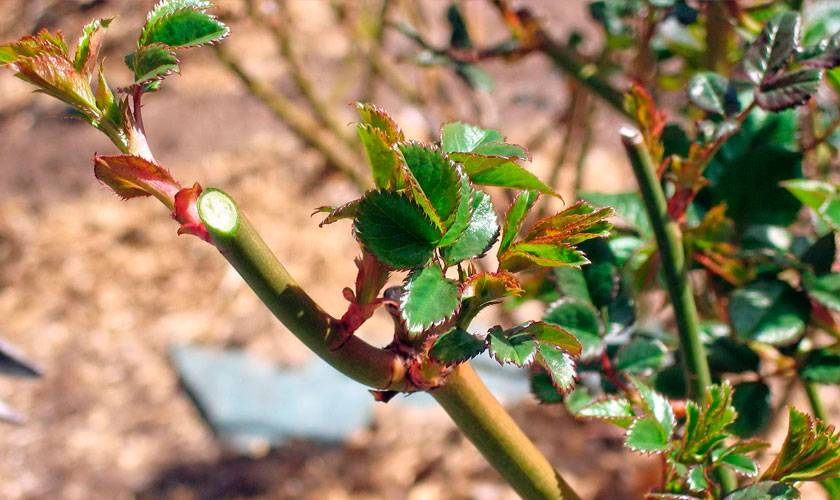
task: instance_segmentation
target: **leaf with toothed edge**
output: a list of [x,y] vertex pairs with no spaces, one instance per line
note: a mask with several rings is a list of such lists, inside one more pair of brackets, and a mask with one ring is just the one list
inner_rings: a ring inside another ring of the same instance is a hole
[[496,213],[490,196],[482,191],[476,190],[473,195],[473,211],[468,225],[453,244],[441,249],[441,255],[447,265],[453,265],[464,260],[481,256],[488,251],[499,236],[499,228]]
[[551,379],[553,384],[561,394],[566,394],[574,387],[577,374],[574,359],[570,353],[563,349],[555,346],[544,343],[540,343],[538,347],[538,361],[547,371]]
[[792,486],[780,482],[770,481],[762,481],[737,490],[724,497],[724,500],[796,500],[800,498],[800,492]]
[[419,333],[437,324],[450,317],[457,309],[460,301],[459,290],[457,282],[446,278],[439,267],[435,264],[410,274],[406,281],[405,292],[400,299],[400,312],[410,333]]
[[669,440],[676,424],[676,419],[672,408],[667,398],[636,378],[632,376],[628,378],[639,393],[642,403],[643,408],[647,414],[653,417],[657,423],[661,426]]
[[359,124],[357,128],[358,134],[371,169],[375,185],[379,188],[389,188],[398,189],[403,187],[399,174],[400,162],[398,153],[391,147],[382,130],[367,124]]
[[577,267],[590,263],[584,254],[570,245],[549,243],[532,243],[522,242],[512,245],[500,258],[500,269],[516,272],[535,267],[551,267],[566,266]]
[[505,216],[502,228],[502,236],[497,255],[500,256],[506,251],[517,236],[522,225],[528,213],[539,197],[539,193],[535,191],[524,191],[517,194],[512,203]]
[[537,344],[534,339],[527,335],[515,335],[509,337],[505,331],[499,326],[493,326],[488,333],[490,354],[501,364],[509,363],[521,367],[531,364],[535,360]]
[[787,435],[777,456],[761,477],[762,480],[774,480],[783,482],[814,481],[840,476],[840,435],[833,426],[800,411],[793,407],[789,407],[789,421]]
[[515,335],[528,334],[542,345],[548,345],[554,347],[559,348],[573,356],[579,356],[581,353],[581,345],[575,336],[562,328],[556,325],[540,321],[529,321],[511,329],[510,332]]
[[372,253],[383,263],[395,269],[410,269],[423,266],[432,256],[437,242],[440,238],[440,232],[424,213],[421,207],[404,195],[385,191],[370,191],[362,198],[354,225],[354,232],[366,249]]
[[634,451],[648,454],[665,452],[669,449],[670,439],[670,435],[656,419],[652,417],[646,417],[635,420],[628,429],[625,439],[625,446]]
[[573,297],[565,297],[550,305],[543,318],[545,322],[558,325],[576,337],[582,347],[582,359],[591,360],[600,355],[604,347],[600,332],[601,326],[598,313],[592,304]]
[[456,328],[438,337],[430,351],[430,356],[439,361],[445,363],[458,363],[466,361],[478,355],[486,348],[486,341],[460,328]]
[[40,55],[19,58],[10,64],[10,67],[17,71],[16,76],[37,87],[41,91],[77,108],[86,116],[96,119],[101,115],[96,105],[96,100],[87,77],[76,71],[71,61],[64,55],[60,56],[42,52]]
[[439,247],[446,247],[456,243],[472,221],[475,208],[474,203],[477,193],[472,187],[467,176],[461,176],[460,195],[457,209],[453,220],[439,243]]
[[162,44],[156,44],[138,48],[136,52],[129,54],[125,57],[125,63],[134,73],[135,83],[145,83],[154,80],[162,79],[171,74],[179,72],[179,62],[174,51],[168,47]]
[[768,77],[772,75],[786,64],[798,49],[799,45],[800,17],[796,12],[781,12],[769,20],[745,54],[743,61],[743,69],[749,79],[757,85],[764,83]]
[[539,178],[512,159],[504,156],[492,156],[473,153],[450,153],[449,157],[462,166],[472,182],[476,184],[524,190],[534,190],[560,198],[560,195],[549,186],[542,182]]
[[74,57],[74,66],[77,71],[84,75],[92,75],[94,69],[97,61],[101,45],[102,33],[110,24],[112,20],[109,18],[95,19],[83,28],[83,33],[78,42],[76,51]]
[[780,111],[803,104],[818,90],[822,76],[822,71],[818,69],[803,69],[783,74],[767,81],[760,86],[755,96],[756,102],[761,108],[772,111]]
[[482,155],[522,158],[527,158],[528,154],[522,146],[506,143],[501,133],[495,130],[485,129],[460,122],[454,122],[443,125],[441,132],[441,148],[448,153],[474,153]]
[[311,215],[313,216],[318,213],[326,213],[328,214],[324,220],[319,223],[319,227],[333,223],[343,219],[354,219],[357,215],[361,199],[356,199],[334,208],[327,206],[322,206],[315,209]]
[[426,212],[433,222],[443,231],[449,228],[454,221],[461,194],[463,172],[460,168],[443,155],[439,150],[414,142],[398,144],[398,148],[403,156],[405,171],[409,186],[415,200]]
[[635,418],[635,414],[630,401],[625,398],[609,398],[591,402],[578,410],[575,414],[578,417],[589,418],[593,418],[605,421],[626,429],[630,427]]
[[138,41],[138,47],[159,43],[175,48],[187,48],[220,41],[229,34],[229,28],[205,11],[212,6],[211,2],[199,0],[161,0],[149,14]]
[[390,115],[378,106],[372,104],[357,102],[355,106],[360,118],[362,125],[367,125],[380,131],[389,146],[405,140],[404,134]]

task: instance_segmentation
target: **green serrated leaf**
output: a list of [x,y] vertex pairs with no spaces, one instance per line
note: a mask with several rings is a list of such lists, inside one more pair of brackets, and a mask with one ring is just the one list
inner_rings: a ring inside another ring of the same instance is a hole
[[834,427],[790,406],[789,411],[789,422],[787,435],[780,451],[762,476],[762,480],[770,480],[786,482],[827,479],[840,476],[840,434],[836,433]]
[[454,221],[461,195],[462,181],[462,174],[457,166],[444,156],[439,150],[416,143],[405,143],[397,145],[404,159],[409,186],[415,200],[426,212],[429,217],[443,231],[449,228]]
[[631,342],[622,347],[616,355],[615,364],[615,368],[618,370],[636,374],[654,370],[662,366],[667,350],[660,340],[637,338]]
[[474,258],[482,255],[489,250],[498,237],[499,229],[496,213],[490,196],[482,191],[476,190],[473,196],[473,211],[468,225],[455,242],[449,246],[441,249],[441,254],[444,260],[449,266],[467,259]]
[[698,492],[704,491],[709,487],[709,483],[705,476],[705,469],[701,466],[694,466],[689,468],[688,474],[686,478],[688,487],[691,491]]
[[803,334],[808,320],[808,309],[802,298],[786,284],[779,281],[765,281],[752,283],[735,291],[731,297],[728,309],[734,331],[737,337],[743,340],[752,340],[775,345],[787,345],[793,342]]
[[799,491],[793,487],[780,482],[770,481],[763,481],[753,485],[737,490],[726,496],[723,500],[796,500],[800,498]]
[[473,205],[476,196],[476,192],[472,187],[467,176],[463,175],[461,179],[460,193],[458,206],[453,220],[443,237],[439,243],[439,247],[446,247],[456,242],[467,228],[472,220],[475,207]]
[[730,454],[723,457],[720,462],[737,473],[744,476],[751,477],[755,477],[758,473],[758,467],[754,460],[744,454]]
[[759,381],[748,381],[735,384],[732,403],[738,414],[736,419],[728,429],[741,438],[748,438],[759,434],[766,428],[770,421],[772,411],[770,406],[771,400],[770,388],[763,382]]
[[518,234],[521,227],[528,213],[539,197],[539,193],[535,191],[524,191],[517,194],[506,214],[502,230],[502,236],[497,255],[500,256],[507,250]]
[[423,266],[432,257],[436,244],[440,237],[440,233],[418,205],[403,195],[385,191],[372,191],[365,195],[359,205],[357,217],[354,224],[354,232],[366,249],[372,253],[383,263],[395,269],[409,269]]
[[669,440],[676,424],[676,419],[670,404],[667,398],[653,390],[653,389],[636,378],[631,376],[630,380],[638,392],[641,398],[643,408],[647,414],[653,417],[666,434],[666,438]]
[[521,367],[529,365],[533,362],[536,356],[537,346],[537,342],[531,337],[527,335],[517,335],[509,336],[507,332],[497,326],[490,329],[488,333],[490,354],[501,364],[509,363]]
[[532,393],[540,403],[547,404],[557,404],[562,403],[575,393],[575,390],[565,398],[554,386],[551,377],[543,371],[538,371],[531,374],[530,381],[530,388]]
[[458,307],[460,298],[459,289],[457,282],[447,279],[437,265],[433,265],[411,273],[406,281],[405,292],[400,299],[400,312],[410,333],[419,333],[437,324],[450,317]]
[[501,133],[495,130],[485,129],[460,122],[453,122],[443,126],[441,132],[441,148],[448,153],[475,153],[481,155],[497,156],[519,158],[527,158],[527,152],[521,146],[506,143]]
[[367,125],[381,132],[389,145],[393,145],[397,143],[405,140],[403,132],[390,115],[381,108],[373,104],[357,102],[355,106],[360,118],[362,125]]
[[756,102],[761,108],[772,111],[779,111],[798,106],[806,102],[818,89],[822,76],[822,71],[818,69],[803,69],[783,74],[766,81],[759,89],[755,96]]
[[625,440],[625,446],[634,451],[644,453],[659,453],[667,451],[669,448],[670,433],[653,417],[646,417],[635,420],[628,429]]
[[840,273],[831,273],[820,276],[816,276],[811,273],[804,273],[802,276],[802,283],[811,298],[828,308],[835,311],[840,311]]
[[400,161],[398,154],[388,143],[383,131],[370,125],[360,124],[357,128],[360,141],[365,151],[367,159],[371,169],[376,187],[387,189],[397,189],[402,187],[398,176]]
[[554,386],[562,393],[566,394],[574,387],[576,375],[575,363],[571,354],[563,349],[545,343],[541,343],[538,347],[540,364],[545,368],[550,376]]
[[449,157],[463,166],[465,171],[473,183],[481,185],[493,186],[524,190],[532,190],[554,196],[560,197],[553,188],[544,183],[532,173],[517,163],[517,160],[502,156],[481,155],[476,153],[450,153]]
[[175,48],[193,47],[218,41],[226,37],[229,33],[229,28],[213,16],[204,12],[211,6],[210,2],[195,0],[162,0],[148,16],[138,41],[138,48],[154,44],[162,44]]
[[83,33],[79,39],[74,57],[74,66],[76,70],[83,75],[92,75],[96,65],[101,44],[101,39],[102,31],[110,25],[112,19],[108,18],[94,20],[83,28]]
[[799,375],[804,380],[820,384],[840,384],[840,349],[836,348],[821,348],[810,352],[799,368]]
[[500,269],[512,272],[517,272],[536,267],[550,267],[565,266],[578,267],[590,263],[584,254],[571,245],[563,243],[556,244],[552,243],[535,243],[522,242],[512,245],[500,258]]
[[743,63],[745,72],[748,78],[757,85],[761,84],[789,61],[799,46],[800,17],[796,12],[786,11],[778,14],[768,21],[756,39],[747,50]]
[[581,344],[574,335],[555,324],[551,324],[540,321],[530,321],[516,327],[516,334],[528,334],[541,344],[548,345],[559,348],[574,356],[579,356],[581,353]]
[[592,360],[603,352],[603,344],[600,333],[600,321],[597,312],[591,304],[574,298],[568,297],[559,300],[551,305],[546,312],[543,319],[546,323],[556,324],[575,336],[582,346],[581,360]]
[[688,92],[689,98],[694,105],[705,111],[723,116],[727,116],[740,111],[740,104],[737,98],[737,92],[726,77],[712,72],[702,72],[694,75],[688,85]]
[[485,340],[474,335],[460,328],[455,328],[438,337],[435,342],[430,351],[430,355],[435,359],[444,363],[458,363],[466,361],[480,354],[485,348],[486,344]]
[[144,83],[152,80],[164,78],[167,75],[179,72],[179,62],[174,51],[166,46],[159,44],[140,47],[136,52],[129,54],[125,57],[125,63],[134,73],[135,83]]
[[610,398],[592,402],[581,408],[575,413],[577,417],[594,418],[607,421],[622,428],[629,428],[635,418],[635,414],[630,401],[625,398]]

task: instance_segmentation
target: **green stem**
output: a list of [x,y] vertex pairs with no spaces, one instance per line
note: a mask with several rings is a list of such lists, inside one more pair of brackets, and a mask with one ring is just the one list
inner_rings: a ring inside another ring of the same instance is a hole
[[[374,388],[408,392],[414,388],[406,378],[404,360],[392,352],[374,347],[353,335],[338,348],[330,348],[339,332],[334,330],[335,321],[314,302],[294,281],[231,198],[220,190],[206,189],[198,199],[199,217],[211,235],[213,243],[278,319],[308,347],[333,367],[354,380]],[[458,426],[521,496],[530,499],[578,498],[486,388],[469,365],[463,364],[448,377],[445,385],[431,392]]]
[[483,384],[469,364],[461,364],[448,378],[445,385],[432,391],[431,394],[451,417],[456,424],[482,454],[507,481],[523,499],[579,499],[577,495],[555,470],[544,456]]
[[816,386],[813,382],[803,381],[803,384],[814,416],[827,423],[828,423],[827,416],[823,404]]
[[[699,319],[696,306],[688,278],[685,253],[682,243],[682,236],[678,223],[670,217],[667,211],[667,202],[654,165],[638,131],[630,128],[624,128],[621,133],[623,142],[639,187],[655,237],[665,278],[667,290],[672,306],[677,325],[680,342],[681,361],[692,399],[700,400],[711,382],[710,372],[704,346],[700,338]],[[718,476],[724,493],[734,490],[737,486],[737,480],[729,471],[720,469]]]
[[401,390],[410,389],[404,376],[405,372],[403,360],[392,352],[377,348],[353,335],[338,348],[331,348],[332,342],[340,332],[336,330],[334,320],[315,303],[288,273],[232,199],[220,190],[207,189],[198,200],[199,216],[211,235],[214,244],[262,301],[281,322],[309,348],[338,371],[363,384],[378,389]]

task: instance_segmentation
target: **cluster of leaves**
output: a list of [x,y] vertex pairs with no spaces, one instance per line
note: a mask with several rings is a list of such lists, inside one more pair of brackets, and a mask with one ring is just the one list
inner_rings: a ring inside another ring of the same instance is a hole
[[[678,405],[636,378],[630,377],[632,386],[625,391],[625,395],[594,399],[577,388],[567,404],[570,410],[580,418],[601,420],[626,430],[625,445],[637,453],[662,455],[666,466],[664,483],[661,491],[651,494],[651,498],[678,499],[709,498],[715,488],[716,470],[727,469],[739,475],[753,479],[753,483],[725,496],[729,500],[740,500],[764,498],[775,500],[800,498],[795,484],[800,481],[835,478],[840,470],[840,436],[833,428],[791,407],[787,436],[775,460],[759,478],[759,467],[750,455],[768,447],[767,443],[755,440],[733,441],[733,426],[738,414],[733,404],[733,388],[728,382],[708,387],[700,404],[691,401]],[[678,432],[678,423],[681,419],[682,431]]]
[[[409,350],[420,364],[436,363],[446,367],[468,360],[487,349],[497,361],[527,367],[535,362],[548,372],[555,386],[563,393],[572,388],[575,375],[573,358],[581,353],[578,336],[557,326],[541,322],[530,322],[507,329],[497,326],[483,333],[468,332],[468,327],[477,314],[486,307],[523,292],[515,273],[542,268],[577,268],[589,262],[576,244],[607,235],[611,225],[604,220],[613,214],[611,209],[597,209],[582,201],[561,212],[533,223],[527,231],[523,230],[528,215],[541,193],[556,196],[555,192],[520,164],[529,156],[519,145],[507,143],[499,132],[457,122],[442,127],[439,145],[428,145],[406,140],[400,128],[383,110],[369,104],[357,104],[360,120],[358,132],[369,161],[377,188],[340,207],[318,209],[328,212],[324,223],[353,218],[353,230],[364,251],[387,271],[409,271],[394,306],[397,323],[396,343]],[[500,222],[490,194],[477,186],[493,186],[518,190],[504,218]],[[494,272],[477,271],[473,260],[482,257],[497,243],[498,268]],[[427,371],[414,381],[419,385],[429,384]],[[382,275],[368,271],[365,275]],[[355,300],[350,293],[351,307]]]

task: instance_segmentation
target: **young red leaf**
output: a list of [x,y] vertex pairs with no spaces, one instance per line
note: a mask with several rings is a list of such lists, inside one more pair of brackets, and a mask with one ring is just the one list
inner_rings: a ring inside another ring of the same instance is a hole
[[175,196],[181,188],[166,169],[159,165],[150,162],[138,156],[126,155],[102,156],[96,155],[94,159],[94,171],[96,178],[110,187],[120,197],[126,199],[142,196],[154,196],[172,210],[175,204]]
[[102,42],[103,32],[110,24],[113,19],[107,18],[94,20],[83,28],[83,33],[79,39],[74,57],[74,68],[80,73],[90,78],[98,61],[98,57]]

